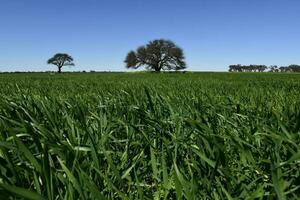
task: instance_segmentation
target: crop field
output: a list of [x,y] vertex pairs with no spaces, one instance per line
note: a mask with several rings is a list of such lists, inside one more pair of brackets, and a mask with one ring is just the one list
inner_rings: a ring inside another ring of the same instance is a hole
[[0,199],[162,199],[298,199],[300,195],[300,74],[254,73],[77,73],[54,74],[40,73],[0,74]]

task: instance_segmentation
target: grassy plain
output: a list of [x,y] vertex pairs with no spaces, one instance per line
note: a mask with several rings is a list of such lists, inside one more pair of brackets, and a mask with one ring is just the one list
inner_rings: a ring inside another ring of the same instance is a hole
[[77,73],[59,74],[34,73],[30,74],[0,74],[0,198],[55,199],[297,199],[300,195],[300,74],[254,73],[165,73],[161,74],[149,73]]

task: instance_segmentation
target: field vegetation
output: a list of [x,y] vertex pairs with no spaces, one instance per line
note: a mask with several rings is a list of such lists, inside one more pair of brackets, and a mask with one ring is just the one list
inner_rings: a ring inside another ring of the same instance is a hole
[[300,74],[268,73],[189,73],[95,73],[59,74],[51,75],[46,73],[24,74],[0,74],[0,199],[196,199],[297,199],[300,195]]

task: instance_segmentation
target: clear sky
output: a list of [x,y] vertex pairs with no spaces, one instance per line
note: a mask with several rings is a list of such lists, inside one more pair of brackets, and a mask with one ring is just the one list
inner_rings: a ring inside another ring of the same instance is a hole
[[47,59],[57,52],[66,52],[74,57],[76,66],[71,68],[65,67],[70,70],[125,70],[123,61],[128,51],[133,50],[153,39],[165,38],[173,40],[176,44],[184,49],[189,70],[204,71],[226,71],[229,64],[254,64],[277,65],[300,64],[300,0],[0,0],[0,71],[34,71],[57,70],[54,66],[46,64]]

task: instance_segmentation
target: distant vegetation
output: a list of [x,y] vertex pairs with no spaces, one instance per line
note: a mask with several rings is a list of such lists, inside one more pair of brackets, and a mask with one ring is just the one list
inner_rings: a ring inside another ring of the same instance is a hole
[[284,66],[278,67],[277,65],[273,65],[269,67],[268,67],[265,65],[242,65],[238,64],[236,65],[230,65],[229,68],[229,72],[263,72],[267,70],[269,72],[300,72],[300,66],[298,65],[294,65]]
[[159,72],[162,70],[181,70],[186,68],[186,64],[184,58],[183,50],[174,44],[173,41],[160,39],[158,40],[150,41],[147,45],[139,47],[136,51],[130,51],[127,56],[125,60],[126,66],[128,68],[136,69],[143,66],[148,70],[153,70]]
[[182,199],[196,200],[200,199],[228,199],[246,200],[300,199],[300,107],[299,100],[300,76],[295,74],[253,73],[189,73],[185,74],[169,73],[162,74],[142,73],[70,73],[59,76],[36,73],[32,74],[0,74],[0,199],[16,200],[21,199],[71,200],[124,199],[163,199],[167,200]]
[[58,53],[56,54],[46,62],[49,64],[52,64],[57,66],[58,68],[58,73],[61,73],[61,70],[63,66],[74,66],[73,59],[70,55],[63,53]]

